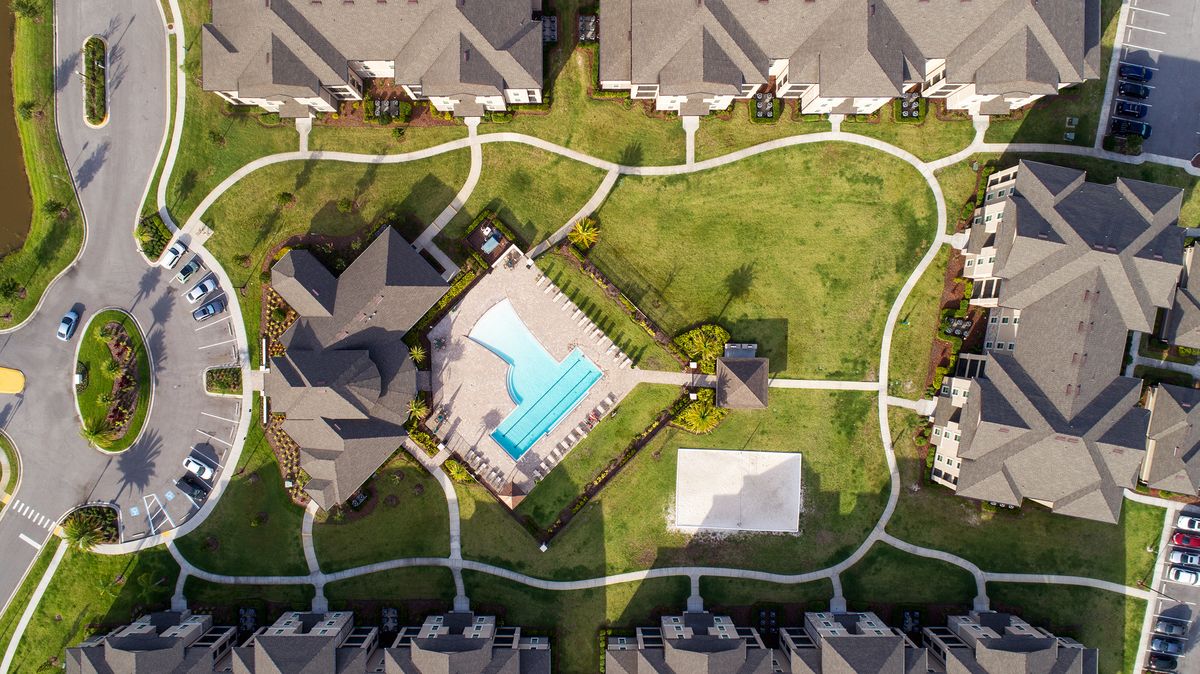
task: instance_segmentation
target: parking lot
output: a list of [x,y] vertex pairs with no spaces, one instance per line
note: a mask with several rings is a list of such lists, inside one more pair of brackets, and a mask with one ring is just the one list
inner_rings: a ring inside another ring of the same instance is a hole
[[1145,66],[1153,73],[1152,80],[1144,84],[1150,89],[1150,96],[1144,100],[1122,97],[1113,85],[1113,106],[1122,101],[1147,105],[1148,111],[1142,121],[1152,125],[1151,137],[1142,145],[1145,152],[1191,160],[1200,150],[1200,63],[1200,40],[1195,39],[1200,25],[1200,4],[1192,0],[1130,0],[1126,29],[1117,36],[1115,53],[1121,64]]
[[[1155,586],[1157,590],[1156,598],[1152,600],[1154,616],[1151,639],[1162,638],[1178,644],[1181,652],[1172,656],[1177,661],[1177,672],[1200,673],[1200,648],[1196,648],[1200,640],[1200,624],[1197,620],[1197,611],[1200,606],[1200,586],[1171,580],[1169,574],[1172,566],[1181,566],[1169,562],[1163,566],[1163,576]],[[1153,630],[1160,622],[1179,626],[1183,633],[1174,637],[1162,634],[1163,630]],[[1176,551],[1200,553],[1200,549],[1193,549],[1183,545],[1177,545],[1169,538],[1167,556]],[[1144,671],[1173,671],[1162,668],[1151,669],[1150,664],[1156,653],[1151,652],[1143,663]],[[1183,513],[1194,517],[1200,515],[1200,510],[1190,509]],[[1189,565],[1184,568],[1200,570],[1200,567]],[[1182,531],[1177,528],[1172,537]],[[1196,543],[1200,546],[1200,533]]]

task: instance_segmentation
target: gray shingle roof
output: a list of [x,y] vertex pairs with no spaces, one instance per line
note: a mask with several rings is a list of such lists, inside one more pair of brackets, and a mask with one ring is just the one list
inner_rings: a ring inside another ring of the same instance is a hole
[[1150,487],[1179,493],[1194,494],[1200,490],[1200,404],[1200,390],[1162,384],[1154,393],[1154,402],[1148,430],[1149,446],[1146,481]]
[[1168,316],[1166,335],[1168,341],[1178,346],[1193,348],[1200,348],[1200,256],[1196,256],[1194,247],[1188,252],[1184,282],[1176,292],[1174,303]]
[[723,358],[717,358],[716,373],[717,382],[716,389],[716,406],[732,409],[759,409],[767,407],[769,390],[769,367],[767,358]]

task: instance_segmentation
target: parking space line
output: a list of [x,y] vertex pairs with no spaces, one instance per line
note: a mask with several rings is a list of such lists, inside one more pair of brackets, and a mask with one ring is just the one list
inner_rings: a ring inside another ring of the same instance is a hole
[[41,550],[41,545],[32,539],[25,535],[24,533],[19,534],[19,538],[33,547],[37,550]]
[[1166,35],[1165,31],[1156,30],[1134,25],[1129,23],[1127,26],[1128,29],[1134,29],[1161,35]]
[[231,423],[236,424],[239,422],[236,420],[218,416],[207,412],[202,411],[201,414],[206,416]]
[[1142,101],[1132,101],[1124,99],[1118,98],[1117,100],[1128,104],[1132,104],[1141,105],[1147,107],[1153,107],[1153,105]]
[[1164,12],[1142,8],[1137,6],[1131,6],[1132,10],[1140,11],[1149,13],[1170,18],[1170,14]]
[[1154,71],[1158,71],[1160,68],[1131,63],[1124,61],[1118,62],[1122,65],[1128,65],[1140,67],[1149,70]]
[[226,316],[216,321],[202,325],[193,331],[197,332],[201,330],[221,323],[229,320],[231,316],[227,315]]
[[1127,48],[1136,49],[1152,52],[1158,53],[1162,53],[1162,50],[1143,46],[1131,44],[1127,42],[1123,45]]
[[197,432],[211,439],[222,443],[229,447],[233,446],[231,443],[218,437],[204,431],[197,429]]
[[230,339],[228,340],[198,347],[200,349],[205,349],[223,345],[232,343],[236,341],[236,339]]

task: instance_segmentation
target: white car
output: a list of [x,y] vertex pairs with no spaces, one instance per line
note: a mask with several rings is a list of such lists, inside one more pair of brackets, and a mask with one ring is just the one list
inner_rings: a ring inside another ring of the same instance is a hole
[[183,461],[183,465],[188,472],[203,480],[211,480],[215,472],[213,468],[205,462],[193,456],[189,456]]
[[1169,558],[1170,563],[1175,564],[1180,564],[1188,566],[1200,566],[1200,552],[1191,550],[1175,549],[1170,553]]
[[195,286],[185,295],[189,303],[194,304],[216,289],[217,285],[217,281],[214,277],[209,276]]
[[164,254],[162,258],[161,265],[169,269],[173,268],[182,258],[187,248],[182,242],[176,241]]
[[1200,517],[1196,517],[1189,515],[1180,515],[1177,520],[1177,528],[1187,531],[1196,532],[1200,532]]
[[1168,580],[1182,584],[1195,586],[1200,584],[1200,572],[1180,566],[1171,566],[1167,573]]

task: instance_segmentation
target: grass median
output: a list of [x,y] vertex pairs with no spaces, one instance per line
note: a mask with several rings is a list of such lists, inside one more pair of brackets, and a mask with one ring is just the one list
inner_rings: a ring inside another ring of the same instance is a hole
[[140,328],[130,315],[120,310],[107,310],[94,315],[79,336],[79,366],[85,374],[83,388],[77,387],[77,398],[84,437],[97,447],[106,451],[115,452],[126,450],[137,440],[148,413],[152,392],[150,360]]

